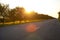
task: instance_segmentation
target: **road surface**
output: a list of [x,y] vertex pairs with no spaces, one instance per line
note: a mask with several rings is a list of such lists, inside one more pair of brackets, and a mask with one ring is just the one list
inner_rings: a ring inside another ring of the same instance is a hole
[[[46,20],[42,22],[36,22],[23,24],[18,25],[14,25],[5,27],[1,27],[0,30],[0,40],[60,40],[60,24],[57,19],[52,19],[50,20]],[[30,27],[30,24],[33,28],[29,28],[32,30],[30,30],[26,27]],[[34,27],[33,26],[35,25],[35,30]],[[27,29],[28,29],[28,30],[27,31]]]

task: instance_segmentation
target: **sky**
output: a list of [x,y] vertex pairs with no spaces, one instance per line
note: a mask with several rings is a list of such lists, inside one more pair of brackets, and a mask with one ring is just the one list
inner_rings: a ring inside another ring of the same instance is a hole
[[49,15],[53,17],[58,18],[58,13],[60,10],[60,0],[0,0],[0,3],[9,4],[10,9],[11,8],[15,8],[17,6],[23,7],[28,11],[32,11],[33,10],[41,14],[44,14]]

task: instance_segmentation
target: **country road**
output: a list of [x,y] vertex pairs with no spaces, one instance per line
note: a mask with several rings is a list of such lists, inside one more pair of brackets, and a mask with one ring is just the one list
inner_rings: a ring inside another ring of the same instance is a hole
[[[18,25],[14,25],[5,27],[1,27],[0,30],[0,40],[60,40],[60,24],[57,19],[49,19],[51,20],[47,20],[40,22],[35,22],[23,24]],[[32,29],[32,27],[33,27],[33,28]]]

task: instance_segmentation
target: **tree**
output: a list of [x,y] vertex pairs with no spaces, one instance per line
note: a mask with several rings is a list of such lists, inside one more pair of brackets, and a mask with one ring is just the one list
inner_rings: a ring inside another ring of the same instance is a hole
[[24,17],[25,13],[24,15],[25,9],[22,7],[16,7],[16,14],[18,18],[21,22],[22,19],[23,21],[24,19],[25,15]]
[[9,5],[5,5],[0,3],[0,17],[3,17],[1,18],[2,20],[0,21],[4,23],[5,17],[8,16],[8,9]]
[[17,7],[13,9],[12,8],[9,14],[11,20],[13,21],[17,21],[18,20],[19,21],[23,20],[24,16],[23,17],[24,13],[24,10],[25,12],[24,8],[20,7]]
[[60,12],[58,12],[59,17],[58,18],[59,22],[60,20]]

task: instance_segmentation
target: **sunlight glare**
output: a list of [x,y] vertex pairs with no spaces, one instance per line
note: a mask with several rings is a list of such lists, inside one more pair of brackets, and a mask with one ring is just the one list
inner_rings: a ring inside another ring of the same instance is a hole
[[35,29],[38,27],[34,24],[30,24],[26,26],[26,32],[34,32],[38,29]]
[[60,1],[54,0],[11,0],[13,1],[9,0],[0,0],[0,2],[7,4],[9,4],[10,9],[11,8],[15,8],[16,6],[20,6],[25,8],[27,12],[29,12],[33,10],[39,13],[46,14],[47,14],[54,17],[58,18],[57,12],[60,11]]

